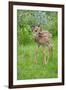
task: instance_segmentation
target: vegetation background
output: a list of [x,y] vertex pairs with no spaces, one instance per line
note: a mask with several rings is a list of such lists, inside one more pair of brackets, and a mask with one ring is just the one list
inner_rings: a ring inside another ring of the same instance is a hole
[[[57,48],[58,44],[58,13],[56,12],[45,11],[29,10],[17,10],[17,78],[18,80],[29,79],[33,79],[48,78],[56,78],[58,74],[58,58],[57,54],[58,54]],[[46,30],[52,33],[53,47],[53,59],[51,56],[50,59],[48,63],[49,64],[43,65],[42,63],[42,59],[43,55],[42,52],[42,48],[39,48],[38,51],[38,59],[37,57],[38,63],[36,64],[34,63],[35,49],[36,47],[37,49],[37,45],[32,37],[32,27],[36,25],[40,25],[44,31],[45,30]]]

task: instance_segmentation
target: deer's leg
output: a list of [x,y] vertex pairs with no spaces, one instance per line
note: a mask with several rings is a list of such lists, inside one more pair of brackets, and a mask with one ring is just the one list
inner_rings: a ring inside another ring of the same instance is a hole
[[43,49],[43,64],[47,64],[46,57],[46,52],[44,47]]
[[53,60],[53,45],[51,45],[51,55],[50,55],[52,58]]
[[35,48],[35,61],[34,59],[35,64],[37,64],[37,60],[38,48]]
[[49,47],[49,54],[48,61],[52,55],[53,58],[53,47],[50,43],[48,49]]

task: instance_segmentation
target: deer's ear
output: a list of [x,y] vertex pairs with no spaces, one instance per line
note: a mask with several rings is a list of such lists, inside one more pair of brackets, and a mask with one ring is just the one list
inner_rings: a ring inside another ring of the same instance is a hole
[[38,27],[40,27],[40,24],[38,24]]
[[34,24],[33,26],[32,24],[32,28],[35,28]]
[[35,26],[32,26],[32,32],[34,30]]
[[42,30],[42,28],[40,24],[38,24],[38,28],[39,28],[41,32]]
[[40,31],[42,31],[42,27],[40,27]]

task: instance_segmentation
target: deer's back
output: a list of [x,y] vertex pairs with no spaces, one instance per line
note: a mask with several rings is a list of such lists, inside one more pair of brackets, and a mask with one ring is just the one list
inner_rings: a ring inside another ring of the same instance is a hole
[[49,43],[52,37],[52,34],[50,32],[46,31],[42,31],[42,32],[37,33],[35,39],[36,42],[40,44],[45,44]]

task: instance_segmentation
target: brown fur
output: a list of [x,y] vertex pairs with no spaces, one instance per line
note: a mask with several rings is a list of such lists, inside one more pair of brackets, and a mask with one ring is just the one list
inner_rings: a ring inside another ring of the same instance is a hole
[[[47,61],[45,56],[45,50],[44,50],[45,49],[44,46],[47,46],[49,50],[49,55],[52,49],[52,34],[49,32],[44,30],[42,30],[40,26],[36,26],[33,28],[33,37],[34,37],[34,39],[37,44],[41,45],[43,47],[43,54],[44,54],[43,64],[47,64],[47,62],[48,60]],[[36,59],[35,61],[38,62],[36,61],[37,60],[37,57],[35,59]],[[49,59],[49,58],[48,58]]]

